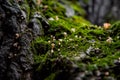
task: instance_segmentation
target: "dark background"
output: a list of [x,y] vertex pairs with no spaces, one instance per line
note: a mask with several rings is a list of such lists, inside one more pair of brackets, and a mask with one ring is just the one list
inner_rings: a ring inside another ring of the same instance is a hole
[[79,1],[81,5],[85,10],[87,14],[86,17],[91,22],[94,24],[101,25],[105,22],[110,22],[111,23],[115,21],[120,19],[120,15],[119,17],[120,13],[120,0],[79,0]]

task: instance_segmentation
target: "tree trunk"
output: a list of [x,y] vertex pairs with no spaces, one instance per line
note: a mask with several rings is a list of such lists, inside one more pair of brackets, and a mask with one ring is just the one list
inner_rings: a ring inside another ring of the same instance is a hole
[[27,25],[26,17],[24,13],[26,12],[21,9],[20,10],[19,1],[23,1],[21,0],[0,0],[0,80],[31,80],[31,72],[33,61],[32,55],[33,55],[31,51],[30,50],[30,44],[33,39],[33,38],[36,33],[33,33],[32,28],[29,28]]

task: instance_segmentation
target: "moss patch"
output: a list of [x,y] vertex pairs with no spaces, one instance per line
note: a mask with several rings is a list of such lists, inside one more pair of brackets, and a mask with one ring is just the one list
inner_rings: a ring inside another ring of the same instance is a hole
[[[102,26],[92,25],[89,21],[85,20],[82,16],[79,15],[78,16],[76,12],[75,15],[71,17],[66,17],[65,14],[65,8],[62,3],[61,3],[56,0],[46,0],[42,2],[42,8],[41,6],[39,7],[42,13],[44,13],[47,18],[49,22],[51,27],[50,28],[47,35],[37,38],[33,43],[32,47],[34,54],[35,63],[40,65],[37,67],[37,71],[38,71],[42,74],[43,74],[42,71],[50,72],[44,76],[44,79],[47,80],[55,80],[57,75],[60,73],[65,71],[66,72],[72,74],[72,72],[68,72],[71,70],[71,64],[73,68],[73,63],[79,66],[80,72],[84,72],[85,74],[85,79],[89,77],[86,77],[90,71],[93,74],[95,70],[99,70],[102,75],[103,73],[102,77],[100,76],[103,80],[107,79],[108,77],[106,78],[107,72],[111,73],[109,75],[113,77],[116,76],[116,75],[113,69],[116,65],[115,62],[119,60],[120,53],[119,48],[120,48],[119,43],[119,29],[120,25],[119,22],[116,23],[111,26],[112,27],[108,29],[104,29],[104,26]],[[72,4],[72,6],[71,6],[74,10],[82,15],[85,15],[84,11],[80,12],[78,10],[78,4],[76,7],[71,1],[66,4]],[[88,71],[88,73],[87,73],[84,71]],[[95,76],[95,74],[91,76]]]

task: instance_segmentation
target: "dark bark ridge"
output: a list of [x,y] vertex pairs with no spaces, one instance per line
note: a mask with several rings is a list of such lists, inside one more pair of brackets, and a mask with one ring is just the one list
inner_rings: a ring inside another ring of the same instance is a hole
[[[0,80],[31,80],[31,72],[33,61],[32,55],[33,55],[31,51],[30,50],[30,46],[31,42],[35,37],[39,35],[38,33],[41,31],[39,31],[39,27],[37,27],[38,29],[36,29],[36,26],[34,25],[31,26],[33,27],[28,27],[27,24],[26,17],[24,13],[25,13],[20,7],[17,1],[18,0],[12,0],[12,2],[9,1],[11,0],[0,0],[0,33]],[[35,24],[37,24],[37,23],[32,22]]]

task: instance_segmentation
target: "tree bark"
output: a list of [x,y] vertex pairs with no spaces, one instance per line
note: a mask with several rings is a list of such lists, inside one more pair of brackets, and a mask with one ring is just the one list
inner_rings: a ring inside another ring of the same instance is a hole
[[31,80],[31,72],[33,61],[32,55],[33,55],[31,51],[30,50],[30,44],[33,39],[33,33],[31,29],[27,27],[26,18],[23,13],[24,13],[24,11],[20,9],[20,7],[17,0],[0,0],[0,80]]

